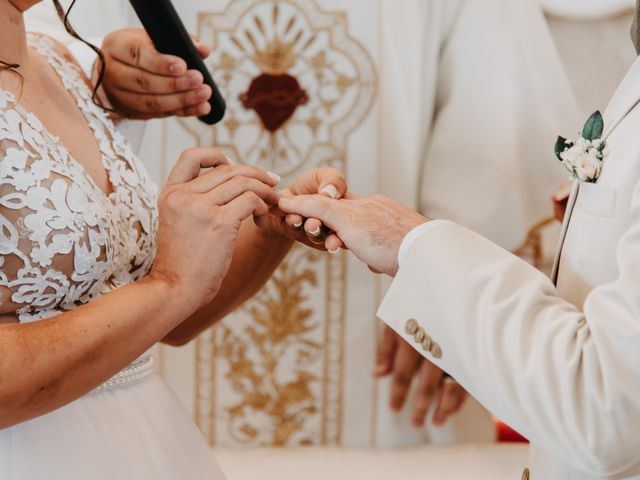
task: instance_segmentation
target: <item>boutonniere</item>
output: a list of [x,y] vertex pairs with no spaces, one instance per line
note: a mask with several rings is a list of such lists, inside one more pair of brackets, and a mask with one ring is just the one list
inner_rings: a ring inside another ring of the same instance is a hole
[[609,152],[606,146],[606,141],[601,139],[604,127],[603,119],[601,114],[598,110],[589,118],[584,127],[581,134],[581,138],[575,141],[570,141],[560,136],[557,141],[555,147],[555,153],[557,157],[572,175],[572,177],[580,181],[590,183],[595,183],[599,177],[605,160]]

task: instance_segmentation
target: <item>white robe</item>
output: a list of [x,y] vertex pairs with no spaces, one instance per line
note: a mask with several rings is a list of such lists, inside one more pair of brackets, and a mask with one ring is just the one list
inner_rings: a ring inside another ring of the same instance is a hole
[[[532,225],[550,215],[549,198],[566,176],[560,167],[548,161],[551,148],[559,131],[572,131],[578,121],[576,103],[543,16],[536,3],[528,0],[475,1],[422,1],[422,16],[427,36],[423,38],[422,81],[412,90],[400,82],[389,95],[406,88],[410,96],[421,99],[421,119],[415,139],[419,154],[412,155],[411,175],[397,175],[396,178],[417,178],[417,207],[435,217],[451,218],[479,231],[508,249],[514,249],[520,245]],[[406,187],[397,184],[388,192],[395,196]],[[392,27],[396,30],[405,28],[403,23],[395,22]],[[399,128],[406,128],[405,123],[396,118]],[[415,206],[415,200],[405,197],[404,201]],[[394,169],[395,161],[386,167]]]

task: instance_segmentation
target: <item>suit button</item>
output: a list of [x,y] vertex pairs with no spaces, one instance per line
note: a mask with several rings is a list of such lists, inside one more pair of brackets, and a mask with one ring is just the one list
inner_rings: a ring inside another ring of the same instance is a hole
[[523,472],[522,479],[523,480],[530,480],[530,472],[528,468],[525,468]]
[[406,322],[404,330],[406,334],[409,335],[414,335],[417,331],[419,327],[419,326],[418,322],[414,319],[410,319]]
[[431,349],[431,353],[434,358],[438,359],[442,358],[442,352],[441,348],[438,344],[434,342]]
[[426,334],[425,330],[421,327],[419,327],[414,336],[416,343],[421,344],[423,341],[426,335]]
[[427,352],[430,352],[433,346],[433,342],[432,338],[428,335],[425,335],[425,337],[421,343],[422,345],[423,350]]

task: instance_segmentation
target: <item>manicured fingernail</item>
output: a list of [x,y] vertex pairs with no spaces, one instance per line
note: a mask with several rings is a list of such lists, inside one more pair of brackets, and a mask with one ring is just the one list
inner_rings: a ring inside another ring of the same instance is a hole
[[337,188],[333,185],[330,184],[326,186],[319,192],[326,194],[333,199],[337,198],[338,193]]
[[321,232],[321,227],[317,227],[314,231],[309,232],[309,234],[315,237],[319,236]]
[[267,172],[268,176],[277,183],[279,183],[282,179],[278,174],[271,172]]
[[302,219],[300,222],[293,224],[294,229],[295,228],[299,228],[302,227],[303,223]]
[[329,253],[332,254],[336,254],[340,252],[341,250],[341,248],[339,247],[336,249],[332,250],[328,250]]

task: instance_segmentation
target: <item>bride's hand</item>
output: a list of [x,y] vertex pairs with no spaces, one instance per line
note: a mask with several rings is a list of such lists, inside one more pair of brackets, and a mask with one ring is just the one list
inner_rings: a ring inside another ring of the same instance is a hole
[[[110,103],[118,112],[130,118],[144,119],[171,116],[199,116],[208,114],[211,108],[208,101],[212,93],[211,88],[205,84],[201,73],[195,70],[188,70],[185,61],[177,57],[159,53],[143,29],[125,29],[114,31],[105,37],[102,47],[106,63],[103,88]],[[202,58],[209,56],[209,48],[196,41],[196,46]]]
[[[292,214],[286,215],[276,209],[274,213],[273,222],[274,229],[283,236],[299,241],[315,248],[336,252],[345,246],[337,236],[326,229],[320,220],[312,218],[306,219],[298,215]],[[318,194],[337,199],[343,198],[348,189],[344,175],[336,169],[327,167],[310,170],[304,173],[286,189],[281,192],[282,197],[289,198],[299,195],[307,195]]]
[[[159,226],[157,255],[150,276],[168,283],[179,298],[195,310],[211,302],[217,294],[229,268],[240,226],[243,221],[252,216],[259,226],[268,220],[269,209],[278,203],[279,196],[273,188],[277,183],[277,177],[255,167],[230,165],[225,156],[216,149],[188,149],[182,155],[171,172],[167,184],[159,196]],[[201,174],[201,168],[212,168],[207,172]]]

